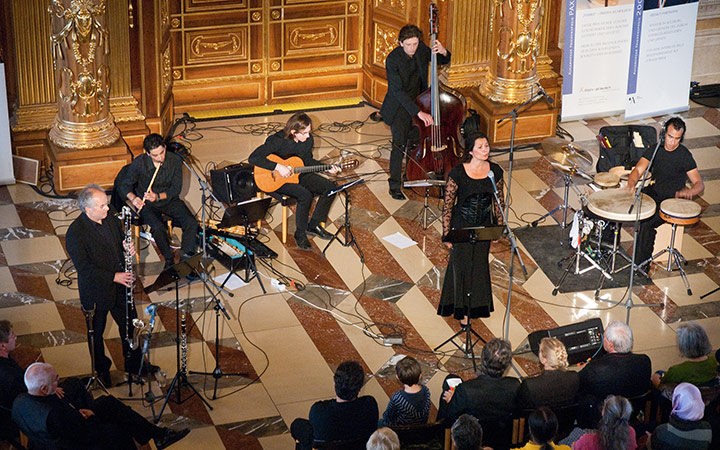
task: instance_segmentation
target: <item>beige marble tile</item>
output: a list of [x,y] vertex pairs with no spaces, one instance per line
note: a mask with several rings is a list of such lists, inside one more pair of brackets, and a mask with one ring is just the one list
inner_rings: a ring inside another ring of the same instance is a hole
[[[363,276],[366,278],[371,275],[370,271],[364,265],[360,263],[360,258],[353,247],[345,247],[336,241],[330,245],[325,253],[326,258],[330,262],[349,290],[353,290],[363,282]],[[318,238],[314,238],[316,245],[318,245],[321,251],[325,246],[328,241],[324,241]],[[327,228],[331,232],[335,232],[335,226]]]
[[[712,317],[710,318],[698,319],[694,321],[703,327],[707,334],[710,340],[713,351],[720,348],[720,317]],[[684,322],[675,322],[668,325],[675,330]]]
[[172,450],[187,450],[210,449],[224,449],[225,447],[214,426],[206,426],[208,427],[193,428],[189,434],[183,439],[172,445]]
[[690,274],[687,276],[690,287],[694,295],[688,296],[687,291],[682,279],[678,272],[678,276],[654,280],[655,284],[670,298],[677,304],[682,306],[695,304],[709,301],[713,301],[709,298],[700,301],[699,296],[717,287],[717,285],[708,277],[704,273]]
[[702,117],[694,117],[696,118],[685,119],[686,126],[685,139],[690,139],[699,137],[714,136],[718,136],[718,129],[709,122]]
[[715,232],[720,234],[720,216],[715,216],[717,217],[703,217],[701,220],[707,225]]
[[[713,256],[713,254],[700,244],[688,233],[684,233],[682,237],[682,243],[679,250],[684,257],[688,260],[698,259],[703,258],[709,258]],[[676,236],[676,242],[679,238],[679,236]],[[667,260],[666,258],[663,259]]]
[[291,423],[297,418],[303,418],[307,419],[309,414],[310,409],[316,400],[306,400],[297,402],[278,404],[276,406],[287,427],[290,428]]
[[591,131],[588,127],[579,121],[571,121],[567,122],[563,122],[559,124],[566,130],[574,137],[575,141],[586,141],[595,139],[595,133]]
[[720,158],[718,158],[718,147],[703,147],[701,148],[696,148],[690,149],[691,152],[699,170],[705,170],[720,167]]
[[404,315],[417,331],[430,348],[434,348],[439,345],[454,333],[452,329],[444,320],[441,316],[437,315],[437,311],[417,287],[415,286],[406,293],[397,303],[397,305]]
[[398,232],[407,237],[407,235],[393,217],[389,217],[386,221],[377,228],[374,233],[382,243],[388,251],[398,262],[402,266],[413,281],[417,281],[425,275],[434,266],[416,244],[404,249],[399,248],[384,239],[386,237],[394,234]]
[[224,396],[232,392],[237,391],[237,387],[222,389],[218,389],[218,398],[212,401],[213,410],[208,412],[212,419],[214,424],[218,425],[248,420],[270,417],[278,415],[278,412],[262,384],[256,383],[250,385],[232,395]]
[[23,226],[19,216],[17,213],[16,207],[12,203],[7,205],[0,205],[0,228],[20,227]]
[[[290,297],[287,293],[280,293],[263,296],[255,298],[245,294],[247,287],[239,290],[238,295],[229,302],[233,307],[233,317],[238,317],[235,322],[239,321],[246,332],[251,332],[278,329],[282,329],[288,327],[294,327],[299,325],[297,318],[288,305],[286,299]],[[270,293],[274,291],[269,282],[265,280],[266,288]],[[242,308],[233,306],[242,302]]]
[[[0,267],[0,293],[14,292],[18,291],[14,283],[12,276],[8,267],[4,266],[5,267]],[[54,275],[53,278],[54,281]]]
[[382,169],[378,163],[371,159],[367,159],[361,163],[355,172],[373,174],[373,175],[366,177],[368,187],[390,214],[394,213],[398,209],[403,205],[405,201],[396,200],[391,198],[388,191],[387,179],[389,175]]
[[295,441],[289,433],[284,434],[271,436],[261,437],[258,440],[262,446],[264,450],[295,450]]
[[48,214],[48,216],[54,228],[56,235],[61,236],[65,235],[70,224],[80,215],[80,211],[76,209],[67,214],[62,210],[54,211]]
[[704,182],[705,187],[702,199],[711,204],[716,204],[720,203],[720,180],[711,180]]
[[513,174],[513,181],[516,182],[523,188],[527,191],[536,191],[543,190],[548,188],[547,184],[543,181],[530,169],[522,169],[520,170],[515,170]]
[[[298,326],[284,329],[252,332],[240,337],[240,342],[257,373],[264,372],[262,379],[263,384],[276,405],[301,401],[332,398],[334,394],[333,373],[302,327]],[[245,339],[251,340],[252,344]]]
[[[44,361],[52,365],[61,377],[88,375],[91,371],[91,362],[87,343],[83,342],[81,343],[69,344],[61,346],[49,347],[42,348],[41,351]],[[105,351],[106,355],[110,355],[106,347]]]
[[[511,209],[508,220],[511,222],[531,222],[548,212],[541,204],[519,185],[513,184],[511,188],[511,194],[512,198]],[[554,223],[551,218],[547,220]]]
[[447,372],[438,370],[433,376],[427,383],[427,386],[430,391],[431,395],[431,400],[437,409],[439,406],[439,401],[441,397],[442,389],[442,385],[445,378],[448,374]]
[[46,200],[46,197],[39,194],[35,191],[27,184],[18,183],[11,185],[7,185],[8,190],[14,203],[17,204],[36,202]]
[[[369,368],[373,373],[378,371],[395,353],[392,347],[385,347],[379,346],[375,340],[367,336],[361,326],[349,325],[345,320],[352,322],[357,322],[357,319],[349,315],[355,313],[355,297],[351,294],[338,304],[335,312],[346,320],[335,317],[342,330],[351,342]],[[370,321],[367,314],[361,305],[357,305],[357,312],[363,317]],[[371,328],[371,331],[377,333],[377,328]],[[343,314],[347,312],[351,314]]]
[[389,401],[389,397],[388,396],[380,385],[375,377],[371,377],[366,383],[361,390],[359,396],[365,395],[369,395],[374,397],[378,404],[379,416],[381,416],[383,411],[385,410]]
[[1,242],[2,249],[9,265],[27,264],[41,262],[64,260],[67,258],[65,251],[59,240],[56,236],[44,236],[35,238],[6,241]]
[[0,311],[2,315],[2,319],[9,320],[13,325],[14,331],[19,335],[44,332],[48,331],[61,330],[65,328],[54,302],[49,302],[45,303],[38,303],[22,306],[4,308]]
[[[208,345],[200,342],[189,342],[187,348],[187,368],[189,371],[206,372],[211,372],[215,365],[215,359],[212,354]],[[166,373],[170,381],[177,371],[176,351],[176,347],[174,346],[161,347],[152,349],[151,356],[151,363],[160,366]],[[198,388],[201,386],[194,386]]]

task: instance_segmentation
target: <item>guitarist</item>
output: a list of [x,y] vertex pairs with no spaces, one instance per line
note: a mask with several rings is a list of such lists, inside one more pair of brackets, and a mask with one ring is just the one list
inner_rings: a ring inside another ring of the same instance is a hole
[[[289,196],[297,200],[295,241],[298,247],[303,250],[313,249],[306,235],[309,234],[325,240],[330,240],[334,236],[327,231],[319,224],[325,221],[334,198],[325,194],[336,187],[335,183],[315,173],[300,173],[299,178],[299,183],[286,183],[275,191],[280,194]],[[274,154],[284,159],[294,156],[300,157],[305,166],[318,165],[323,165],[313,157],[312,153],[314,142],[311,132],[312,125],[310,117],[305,112],[297,112],[290,117],[283,130],[269,136],[263,144],[253,151],[249,158],[249,162],[254,165],[275,172],[280,176],[288,178],[293,174],[293,167],[268,160],[269,155]],[[319,197],[311,219],[308,218],[312,201],[315,196]],[[333,166],[328,172],[335,174],[341,171],[340,166]]]

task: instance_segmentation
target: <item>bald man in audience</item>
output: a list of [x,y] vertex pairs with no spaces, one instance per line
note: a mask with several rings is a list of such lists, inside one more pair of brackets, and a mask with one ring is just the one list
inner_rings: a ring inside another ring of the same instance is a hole
[[57,371],[48,363],[32,363],[26,371],[24,377],[27,393],[21,394],[14,400],[12,408],[12,418],[22,431],[28,436],[31,448],[48,448],[62,450],[126,450],[137,450],[136,442],[143,445],[153,438],[158,449],[163,449],[178,441],[188,434],[189,430],[176,431],[155,426],[114,397],[104,396],[94,400],[90,408],[78,408],[57,394],[59,378]]

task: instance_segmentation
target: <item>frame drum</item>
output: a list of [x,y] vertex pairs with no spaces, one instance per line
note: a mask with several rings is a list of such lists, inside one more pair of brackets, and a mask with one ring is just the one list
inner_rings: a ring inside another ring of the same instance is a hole
[[[607,220],[615,222],[630,222],[635,221],[636,215],[636,209],[629,213],[627,212],[633,203],[635,196],[633,193],[624,189],[608,189],[592,193],[588,198],[588,209],[595,214]],[[651,197],[646,194],[642,194],[641,209],[639,217],[641,221],[648,218],[655,214],[656,206],[655,202]]]
[[620,178],[618,175],[608,172],[600,172],[595,175],[593,179],[594,184],[603,189],[610,189],[619,187]]
[[701,212],[701,208],[699,204],[691,200],[675,198],[671,198],[661,202],[659,215],[662,219],[671,224],[683,225],[692,225],[699,221],[699,217]]

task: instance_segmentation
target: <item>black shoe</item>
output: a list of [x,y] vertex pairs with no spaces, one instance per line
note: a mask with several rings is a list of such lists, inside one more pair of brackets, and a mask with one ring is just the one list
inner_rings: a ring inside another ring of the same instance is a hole
[[390,196],[394,199],[399,200],[404,200],[407,198],[406,197],[400,190],[396,190],[390,189],[389,192]]
[[102,384],[107,388],[113,387],[112,386],[112,382],[109,370],[105,370],[105,371],[98,372],[97,377]]
[[157,438],[153,438],[157,449],[161,450],[168,447],[182,439],[191,431],[187,428],[177,431],[173,430],[169,428],[163,428],[164,432],[162,437]]
[[333,235],[326,230],[319,224],[308,228],[307,233],[308,234],[312,235],[324,240],[329,240],[333,238]]
[[295,239],[297,247],[303,250],[312,250],[312,246],[309,241],[306,235],[302,234],[303,235],[295,235]]

